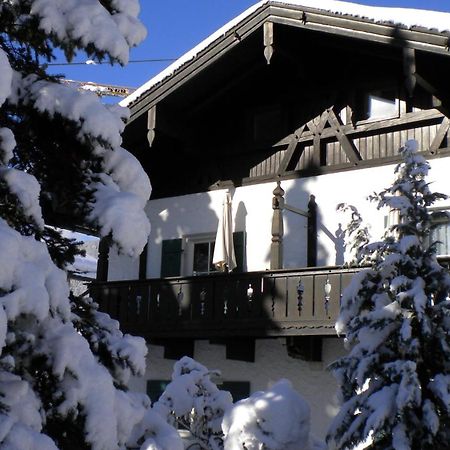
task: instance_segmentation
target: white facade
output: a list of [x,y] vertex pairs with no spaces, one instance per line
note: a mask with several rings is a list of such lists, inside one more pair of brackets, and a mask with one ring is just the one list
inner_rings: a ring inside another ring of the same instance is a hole
[[[331,419],[338,412],[338,402],[336,396],[337,387],[333,377],[327,368],[335,359],[344,353],[343,340],[335,338],[323,338],[323,362],[308,362],[292,358],[287,354],[286,341],[283,337],[278,339],[261,339],[256,341],[255,362],[244,362],[225,359],[225,345],[211,345],[206,340],[196,341],[194,358],[210,369],[217,369],[221,371],[221,381],[249,381],[251,392],[265,390],[280,378],[287,378],[292,382],[295,388],[308,402],[311,408],[311,417],[312,433],[318,437],[324,437]],[[163,347],[150,345],[147,361],[147,372],[144,378],[134,378],[129,385],[132,389],[145,392],[147,379],[159,379],[170,380],[172,372],[174,360],[163,359]]]
[[[256,340],[255,363],[225,359],[225,346],[213,345],[203,340],[195,342],[194,358],[211,369],[220,369],[224,381],[250,381],[251,392],[265,389],[280,378],[290,378],[296,389],[310,402],[312,413],[312,431],[319,437],[324,437],[330,421],[337,411],[336,382],[326,367],[344,352],[342,340],[330,337],[323,339],[323,362],[308,362],[288,357],[285,338]],[[337,204],[343,202],[355,205],[370,227],[371,234],[374,239],[381,237],[385,229],[388,211],[377,211],[376,205],[367,200],[368,196],[390,185],[394,178],[395,164],[370,168],[345,171],[302,179],[285,180],[280,184],[285,191],[285,203],[306,211],[310,195],[315,195],[318,208],[318,265],[341,265],[344,261],[344,244],[341,233],[347,219],[342,213],[335,212]],[[147,209],[152,225],[148,249],[147,278],[160,277],[161,245],[164,239],[185,238],[186,246],[194,235],[215,235],[225,191],[214,191],[149,201]],[[276,183],[265,183],[237,188],[231,192],[233,203],[233,230],[246,232],[246,271],[256,271],[269,269],[270,255],[273,192]],[[284,210],[284,268],[300,268],[306,266],[306,218]],[[170,379],[174,360],[163,359],[163,347],[149,346],[148,366],[146,377],[132,381],[133,388],[145,391],[147,379]],[[447,177],[450,172],[450,157],[432,160],[429,178],[433,190],[450,195],[450,184]],[[110,279],[136,279],[138,275],[138,260],[113,255],[110,260]],[[187,247],[182,265],[182,275],[190,275]],[[448,201],[438,206],[450,206]]]
[[[394,178],[394,164],[357,170],[351,170],[301,179],[285,180],[280,184],[285,191],[285,203],[306,211],[310,195],[314,195],[318,206],[318,266],[339,265],[344,264],[344,244],[341,234],[348,216],[336,211],[336,206],[343,202],[356,206],[370,228],[373,239],[379,238],[385,230],[387,211],[377,211],[375,204],[368,201],[368,196],[390,185]],[[149,237],[147,268],[147,278],[158,278],[160,274],[162,241],[166,239],[184,238],[186,247],[194,236],[215,236],[225,194],[224,189],[150,201],[146,208],[153,228]],[[233,231],[246,231],[246,271],[257,271],[269,269],[272,219],[272,200],[275,183],[264,183],[237,188],[231,192],[233,204]],[[306,266],[306,218],[285,210],[283,247],[284,251],[284,268],[300,268]],[[111,251],[109,275],[109,280],[138,279],[139,261],[125,256],[119,256]],[[450,195],[448,176],[450,172],[450,158],[442,158],[431,161],[430,181],[433,189]],[[181,269],[183,275],[192,275],[188,248],[185,247]]]

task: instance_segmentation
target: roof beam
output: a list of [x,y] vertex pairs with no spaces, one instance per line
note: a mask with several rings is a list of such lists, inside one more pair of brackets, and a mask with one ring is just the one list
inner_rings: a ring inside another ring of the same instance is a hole
[[325,11],[320,11],[314,8],[290,5],[286,7],[271,5],[270,10],[270,15],[269,19],[275,23],[281,23],[307,29],[335,34],[340,34],[349,37],[384,43],[402,47],[407,46],[412,48],[444,54],[450,56],[449,49],[450,37],[444,34],[427,30],[413,30],[399,26],[386,23],[378,23],[369,19],[336,14]]
[[415,50],[411,48],[403,48],[403,69],[405,77],[405,85],[406,91],[409,97],[412,98],[414,93],[415,86],[417,81],[415,76],[416,72],[416,63]]

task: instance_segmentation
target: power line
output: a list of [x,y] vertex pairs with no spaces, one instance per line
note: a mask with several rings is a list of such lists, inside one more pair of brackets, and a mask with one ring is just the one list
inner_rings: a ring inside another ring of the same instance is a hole
[[[83,62],[76,62],[54,63],[48,63],[44,65],[49,66],[64,66],[85,65],[97,65],[106,64],[111,65],[109,64],[111,63],[103,61],[101,62],[97,62],[90,60]],[[133,60],[129,61],[128,64],[135,63],[159,62],[172,62],[177,60],[174,58],[162,58],[160,59],[151,59]]]

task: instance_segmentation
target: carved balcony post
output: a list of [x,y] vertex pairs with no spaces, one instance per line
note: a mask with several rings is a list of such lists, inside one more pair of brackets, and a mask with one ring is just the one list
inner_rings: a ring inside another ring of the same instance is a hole
[[284,206],[284,197],[285,191],[281,188],[280,181],[277,181],[277,187],[274,189],[273,194],[272,206],[273,210],[272,231],[272,238],[270,260],[270,269],[281,269],[283,266],[283,233],[284,235],[282,210]]
[[96,276],[97,281],[107,281],[108,279],[109,254],[109,250],[111,245],[111,237],[107,236],[100,239],[99,244],[98,250],[97,271],[97,278]]

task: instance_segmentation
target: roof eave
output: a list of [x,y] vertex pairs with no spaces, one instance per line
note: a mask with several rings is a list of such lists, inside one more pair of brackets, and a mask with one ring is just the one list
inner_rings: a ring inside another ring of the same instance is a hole
[[367,18],[336,13],[313,8],[286,4],[275,1],[269,1],[250,14],[200,51],[189,60],[183,63],[172,72],[152,86],[139,97],[128,105],[131,111],[130,122],[136,119],[180,86],[241,42],[267,21],[295,27],[391,45],[440,54],[449,57],[450,32],[440,32],[431,29],[414,27],[408,28],[391,23],[375,21]]

